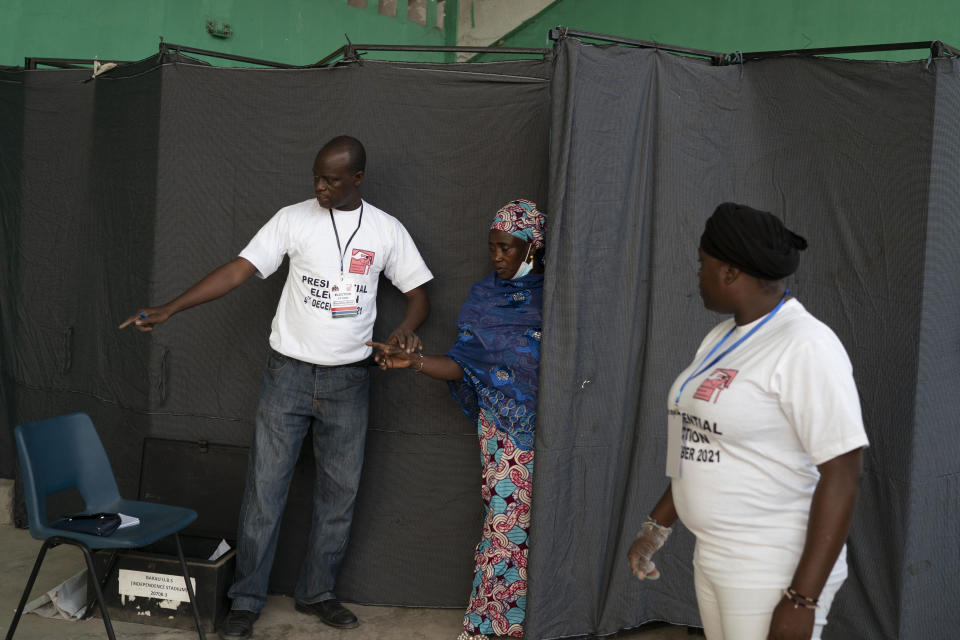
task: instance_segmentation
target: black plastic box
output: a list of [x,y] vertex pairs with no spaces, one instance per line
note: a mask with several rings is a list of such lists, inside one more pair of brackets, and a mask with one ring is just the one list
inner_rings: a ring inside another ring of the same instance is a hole
[[[104,591],[104,597],[112,620],[187,629],[196,629],[192,609],[186,593],[183,589],[183,578],[174,540],[170,538],[155,545],[138,550],[118,552],[117,561]],[[202,625],[206,632],[212,633],[231,608],[227,593],[233,579],[235,564],[235,550],[231,550],[215,561],[208,561],[221,540],[181,535],[181,542],[192,582]],[[98,575],[104,575],[111,551],[98,551],[93,556]],[[94,604],[94,614],[100,613]],[[88,588],[91,598],[93,592]]]

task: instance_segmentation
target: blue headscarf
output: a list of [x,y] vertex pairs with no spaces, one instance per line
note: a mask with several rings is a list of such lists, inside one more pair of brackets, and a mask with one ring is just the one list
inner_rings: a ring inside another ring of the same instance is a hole
[[457,322],[459,332],[457,342],[447,354],[463,368],[464,378],[450,383],[451,393],[466,414],[475,422],[481,409],[498,429],[510,435],[520,449],[533,450],[537,397],[542,319],[543,274],[531,273],[513,280],[504,280],[493,273],[471,287],[468,298],[461,309]]

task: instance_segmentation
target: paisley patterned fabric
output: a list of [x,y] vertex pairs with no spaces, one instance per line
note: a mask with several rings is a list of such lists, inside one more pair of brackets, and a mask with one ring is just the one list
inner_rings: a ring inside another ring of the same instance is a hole
[[467,632],[477,634],[522,637],[526,601],[528,544],[534,451],[518,448],[509,436],[497,430],[488,411],[481,411],[478,422],[483,468],[482,496],[486,510],[481,542],[475,548],[475,573],[472,591],[463,625]]
[[481,540],[475,550],[475,573],[472,592],[464,620],[464,630],[470,634],[522,637],[526,606],[528,544],[532,482],[534,433],[540,348],[543,274],[529,274],[515,280],[503,280],[492,274],[473,286],[458,318],[458,341],[448,354],[464,371],[463,379],[450,384],[451,392],[463,409],[477,424],[481,450],[483,477],[481,491],[486,513]]
[[506,232],[526,242],[532,242],[537,249],[544,247],[545,215],[538,211],[534,202],[523,199],[518,199],[507,204],[498,211],[490,228]]

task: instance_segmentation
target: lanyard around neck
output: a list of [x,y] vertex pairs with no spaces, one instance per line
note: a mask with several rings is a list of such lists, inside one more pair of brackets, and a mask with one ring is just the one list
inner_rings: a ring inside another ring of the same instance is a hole
[[332,225],[334,230],[337,243],[340,267],[341,280],[343,278],[344,266],[344,261],[346,253],[349,249],[350,243],[361,226],[363,211],[363,202],[361,199],[361,204],[359,217],[357,225],[355,229],[348,239],[344,248],[341,248],[337,226],[332,212],[332,208],[328,209]]
[[700,366],[693,373],[688,376],[679,389],[675,400],[675,404],[679,403],[680,398],[684,389],[691,380],[716,364],[721,359],[732,351],[750,337],[775,315],[781,308],[785,302],[789,293],[789,289],[787,289],[774,309],[771,311],[761,320],[747,333],[708,363],[707,362],[719,349],[736,329],[736,325],[715,345],[702,361]]

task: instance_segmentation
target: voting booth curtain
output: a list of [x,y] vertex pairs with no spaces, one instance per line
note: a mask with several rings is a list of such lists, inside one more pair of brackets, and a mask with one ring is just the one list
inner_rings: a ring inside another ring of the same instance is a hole
[[[646,513],[664,490],[666,390],[718,317],[703,309],[696,289],[696,250],[703,223],[718,203],[733,200],[773,211],[811,243],[789,287],[808,309],[834,329],[851,355],[870,441],[849,547],[850,578],[837,598],[825,638],[930,638],[960,623],[946,599],[956,593],[958,474],[954,429],[960,374],[956,248],[960,225],[955,209],[960,149],[958,65],[952,58],[900,63],[786,57],[723,67],[650,49],[593,46],[567,37],[547,61],[436,65],[371,62],[308,70],[223,69],[165,56],[122,67],[89,82],[89,70],[0,71],[0,339],[2,346],[0,477],[15,475],[12,425],[70,411],[92,414],[125,494],[140,492],[146,440],[197,442],[198,451],[249,444],[272,316],[285,274],[249,283],[222,299],[183,313],[149,335],[116,328],[134,309],[167,301],[238,252],[279,207],[312,197],[310,166],[319,145],[339,133],[361,138],[369,152],[363,195],[404,222],[436,277],[428,286],[433,311],[421,331],[427,352],[443,352],[455,341],[455,317],[470,285],[489,271],[485,237],[493,213],[510,198],[532,198],[548,215],[545,318],[536,455],[526,637],[533,640],[615,632],[653,620],[698,625],[690,562],[693,540],[681,524],[660,554],[661,580],[639,583],[626,568],[626,551]],[[441,383],[407,372],[374,372],[365,469],[350,544],[337,592],[356,602],[460,607],[466,603],[481,520],[477,436]],[[312,466],[306,446],[290,493],[271,589],[291,593],[307,533]],[[403,316],[404,296],[383,281],[375,337],[386,337]],[[194,458],[166,460],[168,486],[189,486]],[[205,531],[231,530],[235,522],[202,522]],[[240,486],[214,494],[239,503]]]
[[558,47],[552,93],[549,247],[532,521],[529,629],[536,638],[611,632],[652,619],[698,624],[692,577],[692,536],[680,525],[655,560],[663,575],[657,582],[638,582],[626,568],[626,553],[642,521],[667,486],[665,471],[667,390],[678,373],[689,364],[705,333],[722,318],[704,309],[698,294],[697,250],[704,223],[718,203],[731,200],[774,212],[810,243],[788,285],[801,302],[835,331],[851,356],[870,442],[848,549],[850,576],[835,602],[824,638],[933,638],[960,624],[952,599],[957,594],[960,472],[955,433],[960,377],[960,272],[957,268],[960,68],[954,58],[902,63],[784,57],[724,67],[653,50],[591,46],[569,38]]

